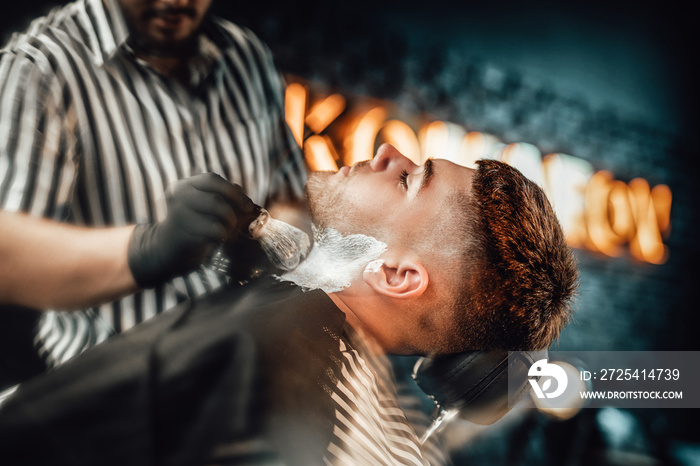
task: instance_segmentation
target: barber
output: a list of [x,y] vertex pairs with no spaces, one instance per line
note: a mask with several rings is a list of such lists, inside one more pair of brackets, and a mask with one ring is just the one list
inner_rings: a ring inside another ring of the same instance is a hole
[[222,286],[226,278],[205,267],[216,247],[233,239],[242,203],[299,202],[306,175],[302,157],[284,122],[283,85],[266,47],[249,31],[209,14],[212,0],[76,0],[35,21],[27,32],[13,37],[0,54],[0,334],[0,390],[65,361],[89,347],[190,297],[206,294]]

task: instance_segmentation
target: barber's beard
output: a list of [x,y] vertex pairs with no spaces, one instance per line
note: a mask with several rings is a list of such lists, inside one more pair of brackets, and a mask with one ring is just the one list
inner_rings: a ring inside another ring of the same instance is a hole
[[129,45],[137,54],[151,57],[164,58],[187,58],[195,55],[198,49],[198,42],[199,32],[198,30],[185,39],[180,41],[157,41],[145,34],[139,32],[133,31],[130,35],[127,41]]
[[[139,54],[160,58],[184,58],[192,56],[196,53],[198,46],[198,39],[201,27],[201,24],[186,37],[180,40],[166,39],[157,39],[151,36],[146,32],[131,24],[130,27],[130,34],[128,40],[129,45]],[[186,7],[173,7],[168,6],[146,11],[136,24],[147,24],[152,20],[160,16],[177,15],[183,15],[189,18],[190,21],[194,21],[197,15],[196,10]],[[128,17],[126,22],[130,22]]]

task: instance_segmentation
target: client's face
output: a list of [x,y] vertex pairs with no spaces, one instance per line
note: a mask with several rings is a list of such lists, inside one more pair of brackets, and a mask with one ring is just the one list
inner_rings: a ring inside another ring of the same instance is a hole
[[360,162],[350,167],[343,167],[337,172],[315,172],[311,174],[306,189],[313,221],[320,228],[332,227],[344,234],[360,233],[373,236],[391,246],[405,246],[434,236],[436,232],[444,230],[444,224],[450,221],[456,190],[470,189],[473,170],[455,164],[446,160],[433,159],[420,166],[405,157],[393,146],[384,143],[371,161]]

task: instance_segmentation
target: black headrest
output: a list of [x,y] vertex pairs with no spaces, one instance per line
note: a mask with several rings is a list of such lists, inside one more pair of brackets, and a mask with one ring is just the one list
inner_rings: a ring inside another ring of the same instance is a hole
[[441,409],[447,411],[458,410],[460,417],[478,424],[492,424],[509,412],[509,372],[511,377],[510,407],[518,402],[530,388],[528,380],[528,371],[534,362],[547,357],[547,351],[513,352],[509,361],[507,350],[489,350],[487,351],[474,351],[442,356],[424,358],[418,361],[414,369],[413,378],[422,390],[436,401]]

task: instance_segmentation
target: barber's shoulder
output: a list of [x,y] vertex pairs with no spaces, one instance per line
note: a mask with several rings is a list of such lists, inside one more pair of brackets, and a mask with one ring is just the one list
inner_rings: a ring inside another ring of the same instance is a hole
[[259,56],[264,58],[263,63],[272,57],[271,52],[266,44],[259,38],[257,34],[247,27],[234,23],[224,18],[213,16],[210,22],[211,27],[218,32],[219,39],[224,42],[216,45],[225,47],[232,46],[240,47]]
[[221,29],[225,33],[234,38],[249,40],[260,40],[254,32],[245,26],[233,22],[223,17],[211,15],[209,19],[210,26]]
[[75,60],[74,56],[68,51],[73,49],[76,43],[80,43],[83,39],[80,35],[81,23],[78,19],[79,13],[77,4],[71,3],[70,4],[56,7],[48,11],[45,15],[36,17],[23,29],[14,31],[0,50],[0,57],[3,61],[10,60],[16,63],[28,62],[37,67],[46,74],[58,74],[63,67],[67,72],[71,62]]

